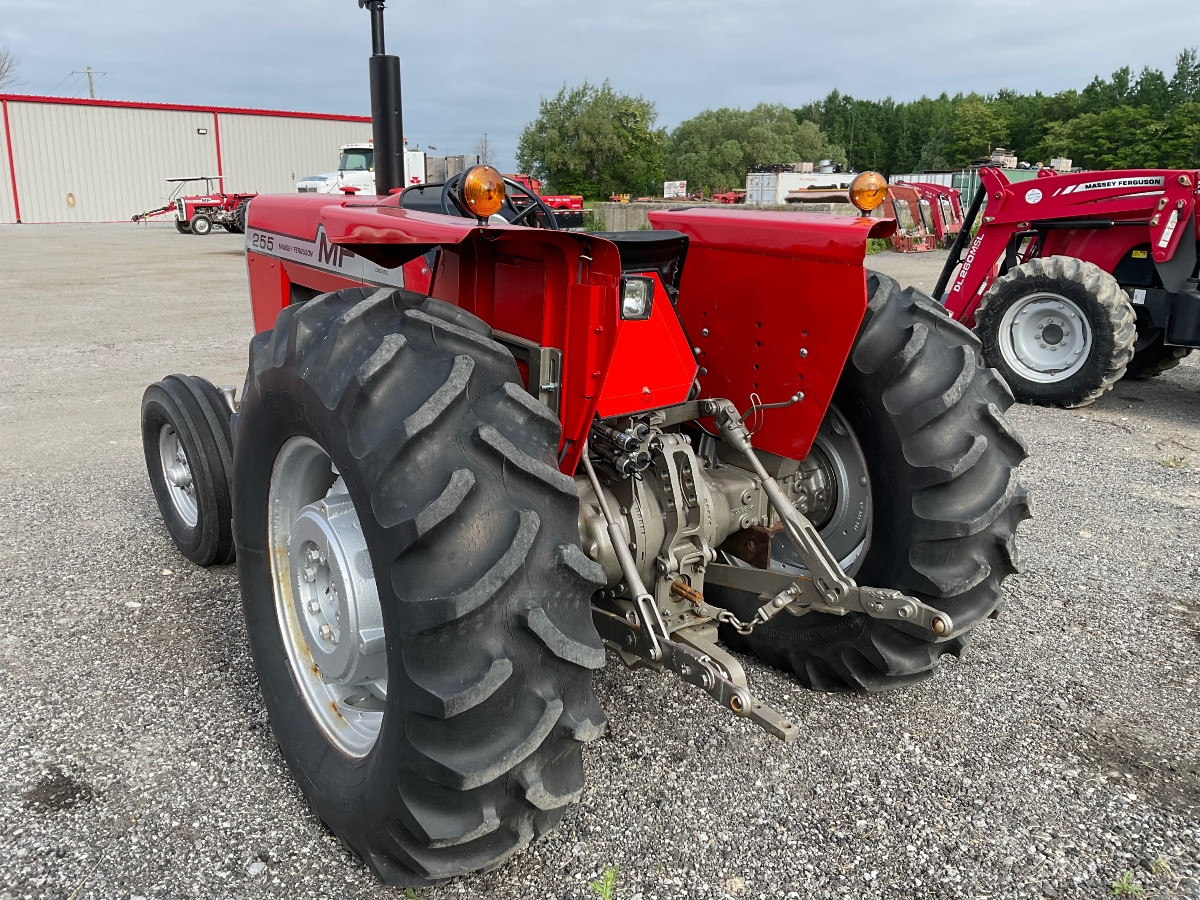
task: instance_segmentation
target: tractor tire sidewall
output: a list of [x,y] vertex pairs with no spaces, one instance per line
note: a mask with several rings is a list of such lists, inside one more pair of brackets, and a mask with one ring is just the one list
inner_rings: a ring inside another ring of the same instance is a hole
[[204,236],[210,234],[213,227],[211,219],[207,216],[203,214],[196,214],[191,219],[189,225],[189,231],[198,236]]
[[[144,451],[149,479],[166,528],[179,550],[190,560],[200,566],[227,564],[233,560],[232,505],[230,490],[231,448],[227,416],[222,427],[220,412],[211,407],[195,376],[173,375],[147,388],[142,400],[141,425]],[[197,521],[194,526],[185,522],[176,510],[162,470],[159,452],[160,433],[164,424],[175,429],[188,460],[196,492]]]
[[[1018,569],[1012,540],[1018,523],[1028,517],[1027,495],[1012,476],[1026,448],[999,416],[1013,401],[1004,384],[990,371],[978,367],[974,337],[921,294],[899,290],[891,279],[871,273],[870,306],[832,401],[854,433],[866,461],[870,486],[870,541],[853,576],[860,585],[902,590],[948,613],[955,623],[956,635],[942,642],[903,622],[872,618],[862,613],[778,615],[746,636],[724,627],[721,636],[733,648],[754,653],[768,663],[792,672],[808,687],[831,691],[892,689],[927,677],[943,654],[960,655],[974,626],[996,613],[1002,601],[1001,580]],[[724,601],[742,620],[752,615],[761,600],[736,593]]]
[[177,231],[182,234],[189,234],[191,231],[191,226],[189,222],[177,219],[175,221],[175,226]]
[[1169,345],[1165,344],[1165,334],[1163,329],[1153,325],[1148,314],[1142,306],[1137,308],[1137,339],[1133,348],[1133,355],[1126,369],[1125,378],[1140,380],[1156,377],[1176,367],[1192,352],[1192,348]]
[[[1112,276],[1093,264],[1066,257],[1038,258],[1017,267],[996,281],[977,310],[975,332],[980,340],[985,361],[1004,378],[1018,401],[1071,408],[1090,404],[1111,388],[1124,374],[1131,357],[1135,332],[1133,311],[1127,296]],[[1011,342],[1011,336],[1002,334],[1001,322],[1006,312],[1027,297],[1042,292],[1058,294],[1072,301],[1087,321],[1092,341],[1086,360],[1078,370],[1056,381],[1038,382],[1022,375],[1009,364],[1001,350],[1001,342]]]
[[[235,431],[235,529],[243,603],[253,657],[277,742],[312,810],[388,883],[418,886],[494,865],[557,823],[566,807],[534,807],[527,781],[551,770],[582,774],[581,741],[598,738],[603,722],[587,670],[603,663],[603,648],[590,617],[590,598],[603,572],[578,550],[577,495],[538,499],[537,487],[514,488],[523,472],[485,460],[478,436],[512,392],[520,376],[510,353],[486,338],[488,326],[452,307],[405,292],[350,289],[283,310],[273,332],[257,335]],[[365,757],[354,759],[335,749],[317,725],[301,694],[280,631],[267,537],[271,472],[280,449],[293,437],[311,438],[331,457],[355,504],[372,561],[386,632],[389,689],[380,733]],[[527,707],[540,702],[560,702],[564,713],[541,745],[503,774],[475,786],[448,788],[444,772],[431,771],[427,748],[438,740],[439,728],[482,722],[439,753],[503,750]],[[477,567],[515,545],[506,523],[519,515],[509,504],[516,491],[540,520],[536,543],[517,574],[483,608],[433,627],[414,619],[422,597],[453,597],[457,579],[474,578]],[[428,681],[481,654],[510,662],[512,675],[490,696],[462,713],[468,721],[429,713]],[[460,511],[473,517],[439,525],[438,540],[428,546],[405,531],[416,518],[389,525],[381,521],[403,507],[413,516],[462,470],[471,459],[472,492]],[[448,366],[479,345],[496,358],[477,358],[468,389],[411,448],[395,426],[428,407]],[[570,665],[541,646],[523,620],[534,609],[562,635],[577,635],[575,649],[587,644],[588,667]],[[517,418],[502,427],[515,442],[536,453],[565,489],[574,483],[552,468],[558,439],[518,435],[546,434],[546,419],[522,423]],[[465,821],[464,832],[490,816],[499,824],[478,836],[440,842],[422,837],[419,807],[434,810],[436,823]],[[380,297],[389,297],[402,344],[391,373],[374,361],[394,343],[378,307],[353,318]],[[432,553],[435,545],[446,557],[428,559],[415,581],[405,573],[414,553]],[[443,324],[425,326],[405,317],[417,306]],[[473,559],[462,559],[462,533],[474,536]],[[355,404],[377,404],[387,400],[368,422]],[[566,554],[574,571],[561,571],[566,541],[576,549]],[[380,374],[364,387],[362,372],[373,365]],[[511,408],[528,411],[523,387]],[[443,651],[431,657],[429,641],[442,641]],[[442,548],[449,527],[459,543]],[[373,434],[374,450],[364,451],[365,434]],[[495,617],[516,616],[497,625]]]

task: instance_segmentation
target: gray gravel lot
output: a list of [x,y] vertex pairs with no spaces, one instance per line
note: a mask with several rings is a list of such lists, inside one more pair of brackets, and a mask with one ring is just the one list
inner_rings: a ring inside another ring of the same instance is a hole
[[[1134,896],[1200,898],[1200,368],[1191,360],[1155,381],[1127,383],[1083,411],[1014,408],[1012,417],[1032,448],[1022,476],[1035,494],[1035,518],[1020,529],[1026,573],[1009,581],[1010,604],[1002,618],[981,626],[971,652],[920,686],[884,696],[817,695],[779,673],[748,661],[753,686],[802,725],[801,740],[788,748],[667,677],[628,672],[614,660],[595,678],[611,734],[588,747],[589,789],[558,830],[493,873],[419,891],[419,897],[593,898],[588,882],[617,865],[619,898],[866,897],[1108,897],[1124,876]],[[178,555],[162,527],[145,475],[137,421],[141,391],[169,372],[195,373],[240,386],[251,328],[240,237],[181,237],[169,226],[0,227],[0,691],[0,898],[323,898],[404,896],[380,885],[309,815],[275,748],[248,655],[234,569],[199,570]],[[880,254],[868,262],[908,283],[931,288],[943,256]]]

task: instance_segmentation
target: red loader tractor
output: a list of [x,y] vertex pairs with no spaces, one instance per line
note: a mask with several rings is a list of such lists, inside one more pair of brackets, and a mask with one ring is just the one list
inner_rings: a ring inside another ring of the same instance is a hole
[[[795,741],[802,730],[752,690],[736,651],[755,655],[818,690],[884,690],[928,677],[943,653],[961,654],[973,630],[1002,606],[1001,581],[1016,568],[1015,531],[1029,509],[1014,472],[1026,449],[1002,414],[1012,399],[1001,379],[977,363],[978,342],[926,297],[862,269],[866,240],[892,228],[879,220],[712,210],[652,212],[654,231],[596,234],[563,231],[537,195],[482,165],[446,181],[388,194],[402,183],[398,60],[383,53],[381,0],[359,0],[372,11],[375,52],[371,59],[378,196],[259,195],[248,211],[247,252],[255,328],[245,385],[237,399],[196,376],[170,376],[146,390],[141,422],[149,475],[168,530],[183,553],[200,566],[236,560],[252,653],[278,746],[315,813],[385,881],[413,887],[493,867],[554,826],[584,787],[582,747],[605,731],[591,679],[610,649],[626,663],[675,676],[776,737]],[[857,192],[864,209],[884,196],[879,188]]]
[[[1092,403],[1124,376],[1150,377],[1173,367],[1200,344],[1200,291],[1198,287],[1196,213],[1200,170],[1128,170],[1058,174],[1044,168],[1036,179],[1010,185],[998,168],[980,169],[981,183],[934,291],[952,315],[979,335],[986,361],[1003,374],[1016,397],[1022,401],[1071,407]],[[969,234],[982,209],[984,214],[976,236]]]

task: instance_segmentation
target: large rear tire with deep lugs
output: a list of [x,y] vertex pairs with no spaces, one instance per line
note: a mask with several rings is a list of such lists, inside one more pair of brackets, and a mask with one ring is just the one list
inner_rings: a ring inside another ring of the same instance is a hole
[[[951,615],[955,632],[943,641],[902,622],[871,618],[862,613],[778,615],[746,636],[726,628],[721,635],[727,643],[795,674],[806,686],[823,690],[885,690],[928,677],[943,654],[961,655],[975,626],[996,613],[1002,602],[1001,581],[1018,567],[1014,542],[1017,525],[1029,515],[1026,492],[1014,474],[1027,449],[1003,416],[1013,398],[995,372],[978,365],[978,341],[927,298],[911,288],[901,291],[889,277],[868,273],[869,308],[836,390],[833,408],[813,450],[833,477],[836,498],[827,520],[815,522],[828,546],[860,584],[901,590]],[[731,592],[713,597],[746,621],[763,601],[756,597]]]
[[577,487],[555,465],[560,427],[554,415],[524,391],[514,359],[481,320],[445,303],[402,291],[349,289],[284,309],[274,329],[253,339],[247,383],[236,426],[235,527],[244,610],[255,665],[280,750],[315,814],[385,881],[413,887],[495,866],[554,825],[583,788],[582,743],[600,736],[604,721],[591,687],[591,670],[602,666],[605,654],[590,617],[590,599],[603,574],[579,549]]

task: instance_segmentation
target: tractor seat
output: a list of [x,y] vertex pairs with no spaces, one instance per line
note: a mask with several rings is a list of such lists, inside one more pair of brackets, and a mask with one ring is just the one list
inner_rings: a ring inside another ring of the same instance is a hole
[[625,232],[591,232],[592,236],[612,242],[619,250],[622,272],[626,273],[654,271],[658,273],[674,304],[676,300],[688,243],[687,235],[674,231],[629,231]]

